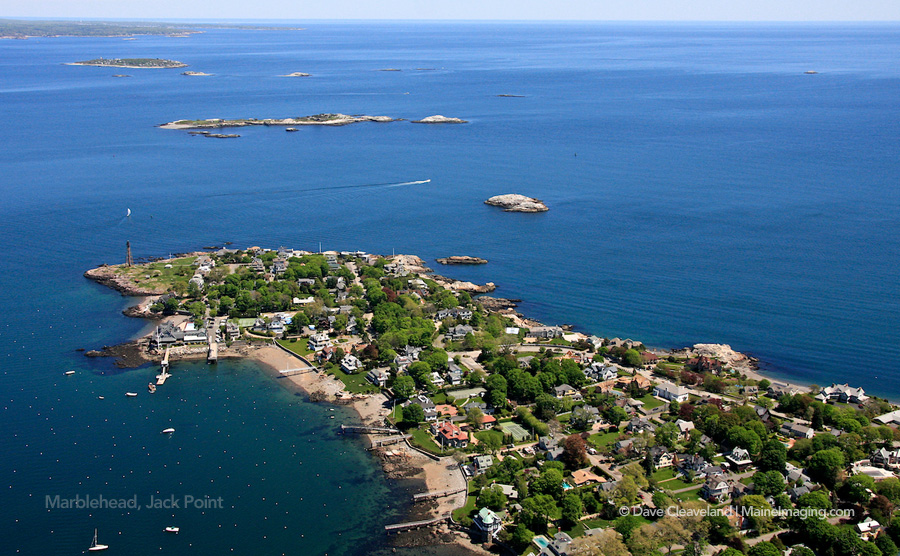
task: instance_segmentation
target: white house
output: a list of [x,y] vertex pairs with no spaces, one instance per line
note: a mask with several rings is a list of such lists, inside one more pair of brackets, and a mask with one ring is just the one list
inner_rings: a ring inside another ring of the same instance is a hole
[[686,388],[667,382],[661,382],[654,388],[653,395],[667,400],[681,402],[687,401],[690,391]]

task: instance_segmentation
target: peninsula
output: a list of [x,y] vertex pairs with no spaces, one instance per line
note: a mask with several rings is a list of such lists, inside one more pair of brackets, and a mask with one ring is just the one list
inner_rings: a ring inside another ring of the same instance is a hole
[[[522,555],[552,544],[563,553],[606,553],[610,542],[622,556],[647,554],[686,541],[700,546],[748,543],[750,556],[781,555],[774,543],[811,545],[821,552],[837,537],[855,550],[837,549],[831,556],[892,554],[897,551],[889,531],[877,537],[861,537],[854,531],[881,526],[863,515],[893,512],[888,496],[897,496],[900,452],[893,443],[900,438],[900,410],[848,383],[805,387],[768,380],[756,372],[754,359],[721,344],[698,344],[680,349],[650,349],[637,340],[601,337],[542,324],[517,313],[511,300],[484,300],[429,272],[421,258],[407,255],[384,257],[359,251],[314,253],[282,247],[276,250],[253,247],[192,253],[144,264],[107,265],[84,274],[128,294],[158,293],[127,313],[161,320],[152,332],[128,348],[138,355],[122,364],[160,363],[166,371],[153,391],[179,379],[178,361],[188,358],[252,357],[268,366],[286,388],[304,390],[311,400],[347,404],[358,412],[362,424],[344,424],[334,430],[366,436],[389,478],[421,478],[423,491],[413,499],[433,501],[408,522],[386,526],[387,534],[415,527],[436,527],[428,542],[502,542]],[[865,508],[854,524],[777,514],[772,505],[796,511],[830,507],[832,497],[837,508]],[[712,508],[728,512],[713,524],[682,516]],[[86,352],[91,356],[123,356],[119,349]],[[623,541],[616,530],[628,527],[632,537]],[[640,519],[627,514],[665,510]],[[446,522],[467,535],[453,536]],[[772,535],[743,535],[747,529]]]
[[34,20],[0,19],[0,39],[24,39],[36,37],[117,37],[154,36],[185,37],[198,33],[203,33],[202,29],[288,30],[302,30],[302,29],[280,26],[265,26],[217,24],[191,24],[139,22],[81,21],[56,21]]
[[485,201],[486,204],[503,208],[505,212],[518,212],[531,213],[544,212],[549,210],[547,206],[541,200],[518,194],[506,194],[492,197]]
[[255,118],[233,119],[178,120],[157,126],[163,129],[198,129],[255,126],[301,126],[305,125],[340,126],[363,122],[371,122],[386,123],[400,120],[386,116],[377,116],[334,114],[330,113],[299,117],[292,117],[280,119],[259,119]]
[[112,59],[100,58],[90,60],[70,63],[66,65],[109,67],[140,69],[159,69],[180,68],[187,67],[187,64],[178,61],[155,58],[114,58]]

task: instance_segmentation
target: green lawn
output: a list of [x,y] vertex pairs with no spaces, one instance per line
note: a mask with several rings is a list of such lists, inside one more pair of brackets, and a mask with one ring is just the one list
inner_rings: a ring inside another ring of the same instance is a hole
[[669,480],[664,480],[658,483],[658,487],[663,489],[670,490],[679,490],[683,488],[689,488],[687,487],[698,486],[693,483],[689,483],[685,482],[678,478],[674,478]]
[[325,373],[333,375],[343,382],[347,391],[353,393],[375,393],[379,392],[379,388],[375,386],[366,379],[364,371],[351,375],[346,373],[337,366],[331,366]]
[[665,405],[666,402],[654,397],[649,394],[647,394],[642,397],[637,399],[644,403],[643,407],[647,410],[651,410],[660,406]]
[[409,433],[412,435],[411,442],[418,447],[428,452],[438,455],[444,455],[439,445],[434,440],[428,431],[424,428],[417,428],[415,429],[410,429]]
[[612,428],[611,431],[606,433],[597,433],[592,435],[588,438],[588,442],[596,448],[602,449],[615,442],[620,434],[618,430]]
[[458,522],[461,518],[470,514],[476,509],[476,501],[478,490],[471,481],[468,486],[468,494],[466,504],[461,508],[455,509],[452,513],[453,519]]
[[652,476],[655,481],[660,482],[675,478],[674,470],[670,467],[668,467],[656,471]]
[[700,500],[700,486],[698,488],[680,493],[672,495],[677,499],[681,501],[696,500]]
[[278,339],[277,343],[287,349],[301,356],[307,357],[315,352],[307,348],[308,342],[303,339],[300,339],[295,342]]

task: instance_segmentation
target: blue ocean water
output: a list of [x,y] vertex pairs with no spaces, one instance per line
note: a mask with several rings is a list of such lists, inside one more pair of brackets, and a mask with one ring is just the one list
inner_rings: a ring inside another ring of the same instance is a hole
[[[151,368],[120,372],[73,351],[126,340],[144,325],[118,314],[129,301],[81,278],[85,268],[124,260],[124,242],[130,240],[136,257],[155,256],[225,243],[413,253],[427,259],[464,253],[491,260],[482,267],[440,269],[449,276],[498,284],[497,296],[523,299],[521,311],[543,321],[573,323],[579,330],[670,347],[718,341],[758,356],[772,375],[818,384],[850,381],[877,395],[900,398],[898,315],[900,130],[900,25],[401,23],[313,23],[301,31],[212,30],[185,38],[58,38],[0,42],[0,206],[2,257],[0,408],[1,472],[11,482],[1,495],[0,533],[19,554],[83,550],[97,526],[103,542],[130,553],[366,553],[360,540],[398,516],[398,496],[358,444],[336,437],[323,409],[299,399],[250,363],[189,367],[152,399],[126,400],[120,393],[147,383]],[[216,141],[154,126],[180,118],[301,116],[325,111],[416,119],[435,114],[465,118],[466,125],[360,124],[338,128],[240,129],[240,139]],[[45,511],[45,494],[194,494],[223,495],[230,509],[202,513]],[[175,58],[212,77],[184,77],[179,70],[127,70],[63,65],[99,56]],[[513,192],[539,197],[552,209],[537,215],[508,214],[482,204],[488,196]],[[183,528],[177,539],[158,532],[175,517]],[[158,430],[177,421],[175,437],[161,438]],[[309,72],[309,78],[279,77],[295,71]],[[427,185],[389,186],[428,179]]]

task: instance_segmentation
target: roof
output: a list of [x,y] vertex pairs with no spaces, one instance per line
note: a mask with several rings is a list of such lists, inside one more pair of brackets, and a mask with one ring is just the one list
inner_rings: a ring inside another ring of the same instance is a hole
[[499,517],[492,511],[489,508],[485,507],[478,512],[478,517],[484,525],[489,525],[500,521]]
[[606,480],[596,475],[589,469],[581,469],[577,470],[572,473],[572,480],[577,487],[587,483],[596,482],[600,483]]

